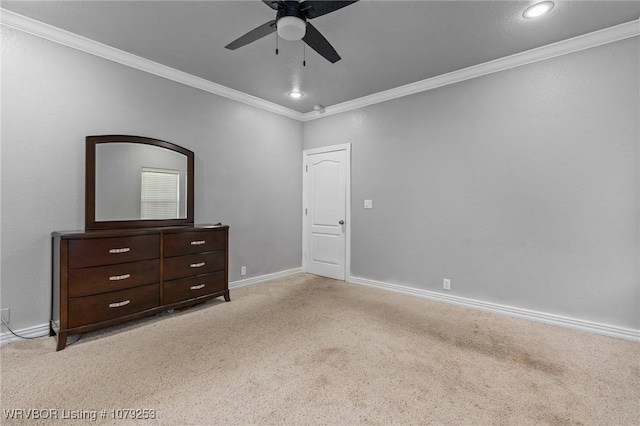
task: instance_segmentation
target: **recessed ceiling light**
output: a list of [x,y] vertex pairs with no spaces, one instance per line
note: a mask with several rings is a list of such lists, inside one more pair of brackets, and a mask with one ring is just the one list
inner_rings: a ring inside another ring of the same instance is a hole
[[303,93],[299,91],[295,90],[288,93],[291,98],[297,99],[301,98],[303,95]]
[[539,3],[538,3],[531,6],[526,9],[523,14],[523,18],[530,19],[536,18],[547,13],[553,9],[554,3],[550,1],[544,1]]

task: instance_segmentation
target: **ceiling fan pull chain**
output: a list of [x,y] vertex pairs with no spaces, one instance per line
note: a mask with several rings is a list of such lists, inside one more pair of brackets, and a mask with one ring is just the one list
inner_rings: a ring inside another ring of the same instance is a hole
[[304,42],[303,43],[303,67],[306,67],[306,48]]
[[278,40],[279,38],[277,32],[276,33],[276,48],[275,52],[277,56],[279,52],[278,47]]

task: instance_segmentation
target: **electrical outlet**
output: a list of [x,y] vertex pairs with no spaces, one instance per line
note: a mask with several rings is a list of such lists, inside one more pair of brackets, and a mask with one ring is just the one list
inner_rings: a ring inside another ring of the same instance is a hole
[[9,324],[10,322],[10,308],[3,308],[5,309],[0,309],[0,316],[3,320],[4,323]]
[[241,276],[245,276],[246,274],[246,266],[242,266],[241,269]]
[[443,289],[446,290],[451,290],[451,280],[449,279],[443,279]]

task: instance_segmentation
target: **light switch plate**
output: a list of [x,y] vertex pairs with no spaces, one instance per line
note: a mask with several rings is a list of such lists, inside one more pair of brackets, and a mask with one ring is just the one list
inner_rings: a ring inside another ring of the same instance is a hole
[[364,200],[364,208],[367,209],[371,209],[372,207],[372,200]]

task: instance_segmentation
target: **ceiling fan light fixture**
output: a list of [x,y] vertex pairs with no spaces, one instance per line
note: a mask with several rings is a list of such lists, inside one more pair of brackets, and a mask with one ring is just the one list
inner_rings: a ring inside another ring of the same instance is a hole
[[537,3],[527,8],[523,13],[523,17],[527,19],[533,19],[541,16],[551,11],[554,7],[554,3],[551,1],[542,1],[544,2]]
[[278,36],[283,39],[291,41],[295,41],[300,40],[305,36],[306,30],[306,23],[303,19],[293,16],[285,16],[277,20],[277,28]]

